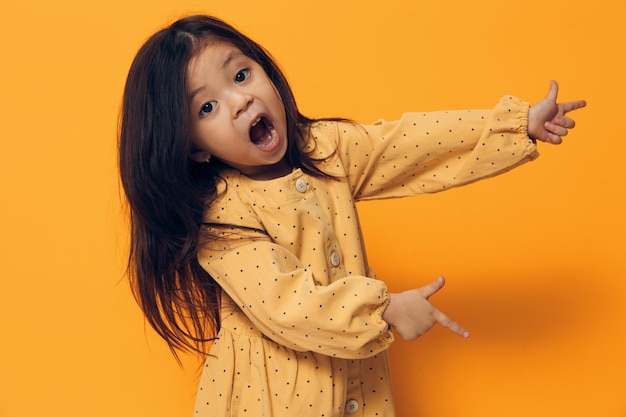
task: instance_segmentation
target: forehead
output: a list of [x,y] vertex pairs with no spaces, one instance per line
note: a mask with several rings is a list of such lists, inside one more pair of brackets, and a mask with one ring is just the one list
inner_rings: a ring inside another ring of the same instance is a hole
[[250,59],[242,53],[240,49],[228,43],[222,42],[210,42],[205,45],[190,59],[187,69],[187,80],[188,90],[192,91],[200,86],[199,83],[203,83],[206,78],[227,70],[229,66],[243,59]]

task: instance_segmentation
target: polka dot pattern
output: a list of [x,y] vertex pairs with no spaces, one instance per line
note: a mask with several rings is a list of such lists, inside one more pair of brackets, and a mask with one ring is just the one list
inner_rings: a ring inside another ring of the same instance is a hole
[[196,416],[272,416],[295,415],[334,417],[355,410],[354,416],[394,416],[386,350],[393,340],[389,327],[381,318],[388,301],[387,288],[368,267],[355,205],[358,200],[405,196],[440,191],[501,173],[537,156],[536,148],[526,135],[528,104],[513,97],[504,97],[492,111],[464,111],[406,114],[398,121],[359,125],[340,122],[319,122],[311,130],[311,149],[315,156],[328,157],[323,169],[337,176],[338,180],[314,178],[297,169],[287,176],[269,181],[254,181],[235,171],[227,171],[221,197],[207,208],[205,221],[225,225],[212,230],[222,238],[207,243],[199,253],[199,261],[224,290],[221,307],[222,329],[207,358],[197,394]]

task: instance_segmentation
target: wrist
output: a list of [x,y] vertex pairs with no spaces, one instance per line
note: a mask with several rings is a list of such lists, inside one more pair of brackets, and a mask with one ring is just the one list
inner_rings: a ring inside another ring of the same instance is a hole
[[389,301],[385,310],[382,315],[383,320],[391,326],[397,329],[398,326],[402,326],[406,319],[407,309],[410,306],[406,303],[411,303],[411,299],[407,297],[413,290],[397,293],[389,293]]
[[389,301],[382,315],[382,319],[388,324],[392,327],[395,320],[396,313],[397,307],[397,294],[389,293]]
[[536,134],[535,121],[536,118],[534,114],[534,106],[530,106],[528,111],[527,122],[527,135],[532,142],[536,144],[536,138],[537,138]]

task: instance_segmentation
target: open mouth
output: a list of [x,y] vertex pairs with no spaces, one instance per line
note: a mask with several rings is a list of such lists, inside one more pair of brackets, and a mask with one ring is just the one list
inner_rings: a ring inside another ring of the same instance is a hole
[[262,147],[270,145],[275,136],[275,130],[274,126],[269,119],[268,120],[265,116],[261,116],[253,123],[250,129],[250,138],[251,142],[258,146]]

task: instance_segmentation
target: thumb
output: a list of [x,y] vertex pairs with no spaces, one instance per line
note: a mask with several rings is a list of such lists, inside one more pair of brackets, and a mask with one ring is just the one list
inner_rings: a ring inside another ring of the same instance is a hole
[[550,82],[550,87],[548,92],[546,96],[546,99],[556,103],[556,101],[558,93],[558,84],[556,81],[552,80]]
[[428,299],[429,298],[436,293],[445,285],[445,278],[440,276],[434,281],[419,289],[419,290],[424,298]]

